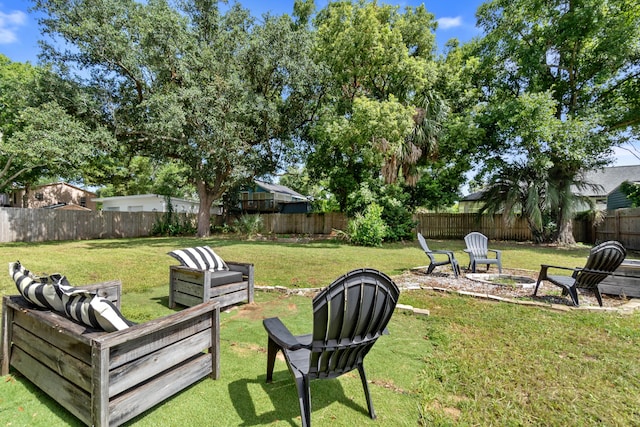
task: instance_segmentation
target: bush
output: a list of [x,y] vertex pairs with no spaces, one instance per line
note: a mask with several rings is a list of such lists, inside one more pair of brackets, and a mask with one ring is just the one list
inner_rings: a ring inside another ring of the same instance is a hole
[[259,215],[251,215],[243,214],[240,218],[236,219],[233,224],[233,228],[237,233],[245,235],[249,237],[258,234],[262,232],[264,228],[263,218]]
[[154,236],[176,236],[195,235],[197,231],[197,226],[194,220],[188,218],[187,216],[181,221],[180,217],[174,213],[174,210],[169,197],[165,197],[165,199],[167,210],[162,216],[157,217],[156,222],[152,225],[151,234]]
[[357,213],[353,219],[349,221],[347,229],[347,234],[352,244],[363,246],[381,246],[381,245],[387,234],[388,227],[382,219],[383,208],[375,203],[373,203],[366,208],[364,215]]

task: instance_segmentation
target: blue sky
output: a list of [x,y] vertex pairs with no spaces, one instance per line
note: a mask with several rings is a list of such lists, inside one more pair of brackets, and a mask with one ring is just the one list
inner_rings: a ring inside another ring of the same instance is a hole
[[[40,31],[37,21],[37,17],[28,11],[32,3],[27,0],[0,0],[0,53],[5,54],[11,61],[37,63],[37,57],[39,50],[37,41],[40,37]],[[441,48],[448,39],[455,37],[464,42],[481,33],[475,26],[475,12],[482,0],[447,0],[415,1],[400,2],[382,1],[380,3],[396,4],[402,7],[409,6],[414,7],[424,3],[428,11],[434,14],[439,21],[439,28],[436,33],[437,41]],[[294,0],[241,0],[241,4],[250,10],[253,16],[259,17],[264,13],[269,12],[273,14],[292,13]],[[323,8],[329,0],[316,0],[317,9]]]

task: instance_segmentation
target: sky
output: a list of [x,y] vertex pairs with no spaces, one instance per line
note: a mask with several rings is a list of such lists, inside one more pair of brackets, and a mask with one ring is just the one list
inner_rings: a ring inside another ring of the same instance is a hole
[[[12,61],[37,63],[39,50],[37,41],[40,37],[40,29],[37,22],[37,16],[28,10],[31,5],[30,0],[0,0],[0,53],[5,55]],[[477,9],[483,2],[482,0],[424,0],[388,1],[381,0],[377,2],[398,5],[402,8],[406,6],[414,7],[424,4],[427,10],[433,14],[438,22],[438,28],[436,32],[436,40],[440,51],[448,39],[456,38],[461,42],[466,42],[477,36],[481,36],[481,31],[476,26],[475,14]],[[241,5],[250,10],[253,16],[258,18],[263,14],[268,12],[274,14],[292,13],[294,0],[240,0]],[[640,164],[640,160],[627,150],[621,149],[615,149],[616,165],[633,165]],[[316,0],[316,6],[319,10],[328,4],[329,0]]]

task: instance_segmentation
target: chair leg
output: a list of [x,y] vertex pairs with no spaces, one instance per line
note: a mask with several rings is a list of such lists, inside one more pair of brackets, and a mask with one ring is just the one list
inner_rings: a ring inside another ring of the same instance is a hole
[[542,283],[542,279],[540,278],[537,279],[536,285],[534,289],[533,296],[536,296],[540,285]]
[[359,372],[363,386],[365,396],[367,403],[369,414],[372,419],[376,419],[376,415],[374,409],[366,377],[363,364],[361,362],[358,367]]
[[266,378],[266,382],[269,383],[272,381],[272,376],[273,372],[277,353],[281,348],[269,336],[268,343],[267,366]]
[[567,289],[567,290],[575,306],[579,306],[577,290],[578,289],[574,286],[572,286]]
[[427,269],[427,274],[431,274],[435,268],[435,265],[434,264],[430,264]]
[[310,389],[310,385],[309,380],[307,376],[297,377],[295,377],[299,400],[300,409],[301,413],[301,421],[302,427],[310,427],[311,423],[311,412]]
[[600,307],[604,306],[603,305],[602,297],[600,292],[597,286],[594,290],[595,295]]

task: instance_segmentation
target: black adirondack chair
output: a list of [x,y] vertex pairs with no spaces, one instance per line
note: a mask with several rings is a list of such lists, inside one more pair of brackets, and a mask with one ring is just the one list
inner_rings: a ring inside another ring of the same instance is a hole
[[[470,259],[468,268],[474,273],[476,272],[476,268],[478,264],[487,264],[487,271],[488,271],[490,264],[497,264],[500,273],[502,272],[501,257],[501,251],[492,249],[488,249],[488,238],[479,232],[471,232],[464,237],[466,247],[465,252],[469,254]],[[494,253],[494,257],[489,257],[489,252]]]
[[395,308],[399,293],[396,284],[385,274],[373,269],[358,269],[350,272],[338,278],[313,299],[313,333],[294,337],[278,317],[263,320],[263,324],[268,333],[267,382],[271,382],[277,352],[282,350],[290,371],[296,382],[302,419],[302,426],[310,426],[311,418],[310,381],[314,379],[327,379],[334,378],[358,368],[364,391],[370,417],[375,420],[375,414],[368,387],[363,363],[364,359],[378,338],[387,332],[386,327]]
[[[427,274],[432,273],[435,267],[444,265],[451,264],[456,279],[460,273],[460,268],[458,263],[452,251],[442,250],[430,250],[424,238],[420,232],[417,235],[419,243],[422,249],[428,257],[430,259],[430,263],[427,268]],[[436,255],[446,255],[446,259],[437,260]]]
[[[618,241],[606,241],[592,248],[584,268],[572,268],[548,265],[541,265],[541,268],[533,295],[535,296],[542,281],[546,280],[563,289],[562,295],[569,294],[574,305],[579,306],[577,288],[590,290],[594,292],[600,306],[603,306],[602,297],[598,287],[599,283],[616,270],[626,257],[626,250]],[[572,276],[560,275],[548,275],[549,268],[568,270],[572,271]]]

